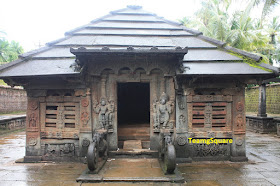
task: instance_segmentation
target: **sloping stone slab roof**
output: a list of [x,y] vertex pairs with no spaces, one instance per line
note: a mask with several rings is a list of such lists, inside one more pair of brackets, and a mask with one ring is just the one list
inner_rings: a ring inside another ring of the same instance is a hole
[[[236,71],[227,70],[223,69],[225,74],[235,74],[239,68],[242,72],[241,74],[251,74],[250,70],[257,74],[267,74],[267,71],[260,69],[253,70],[254,67],[241,69],[245,65],[240,63],[243,59],[229,53],[229,50],[253,59],[259,61],[262,57],[229,47],[223,42],[203,36],[201,32],[185,27],[178,23],[167,20],[152,13],[150,13],[137,6],[128,6],[127,8],[110,12],[111,13],[93,21],[86,25],[76,28],[65,33],[65,37],[48,43],[47,46],[21,55],[20,59],[5,65],[0,66],[0,77],[40,76],[43,75],[73,75],[80,74],[72,66],[75,61],[75,57],[70,51],[70,47],[75,48],[84,47],[90,50],[100,50],[104,47],[108,47],[113,50],[124,50],[128,47],[132,47],[136,50],[141,50],[153,47],[157,47],[160,49],[173,49],[177,47],[188,48],[188,53],[184,57],[184,62],[191,70],[185,72],[189,74],[194,73],[208,74],[219,73],[221,70],[214,70],[219,66],[216,62],[226,63],[227,61],[232,63],[225,65],[228,68],[236,65]],[[200,65],[207,65],[201,69]],[[212,61],[216,63],[211,65]]]

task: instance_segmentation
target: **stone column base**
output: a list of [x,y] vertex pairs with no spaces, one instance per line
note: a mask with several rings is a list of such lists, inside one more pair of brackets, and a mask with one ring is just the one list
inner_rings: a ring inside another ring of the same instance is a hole
[[42,161],[42,156],[24,156],[23,162],[26,163],[34,163]]

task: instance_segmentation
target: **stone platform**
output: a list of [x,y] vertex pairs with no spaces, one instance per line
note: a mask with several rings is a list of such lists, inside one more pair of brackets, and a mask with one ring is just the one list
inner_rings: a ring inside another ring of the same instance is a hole
[[[248,162],[210,161],[183,163],[178,164],[178,169],[184,178],[185,183],[155,182],[111,181],[113,182],[106,181],[98,183],[86,183],[76,182],[76,180],[84,171],[88,166],[82,163],[74,162],[52,163],[54,162],[34,163],[15,163],[15,161],[25,156],[25,132],[14,133],[0,137],[0,185],[6,186],[21,185],[42,185],[81,186],[100,185],[113,186],[120,185],[124,186],[137,185],[173,186],[182,185],[212,185],[216,186],[227,185],[244,185],[248,186],[263,185],[269,186],[280,185],[280,150],[280,138],[275,137],[275,133],[263,134],[255,133],[250,131],[246,133],[246,147],[247,145],[246,155],[249,160]],[[135,177],[154,175],[158,177],[162,172],[156,172],[159,168],[159,164],[139,162],[135,160],[131,162],[130,166],[139,167],[136,169],[130,169],[126,166],[122,167],[119,161],[111,159],[110,165],[113,170],[108,170],[107,175],[111,177],[117,176],[116,174],[123,176],[131,176],[133,173]],[[145,171],[150,170],[155,170],[154,172],[139,172],[135,170]],[[118,173],[113,171],[119,171]]]
[[158,159],[108,159],[107,162],[101,171],[97,174],[89,174],[87,170],[83,172],[81,176],[77,178],[77,182],[176,182],[176,183],[180,182],[184,182],[184,179],[179,171],[175,169],[175,174],[165,175],[162,170]]
[[273,117],[266,117],[250,116],[246,116],[246,120],[247,130],[254,132],[261,133],[277,132],[276,131],[276,125]]

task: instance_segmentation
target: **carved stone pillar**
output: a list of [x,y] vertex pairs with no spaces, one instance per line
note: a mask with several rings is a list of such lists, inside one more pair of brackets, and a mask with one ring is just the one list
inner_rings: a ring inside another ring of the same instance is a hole
[[150,83],[150,93],[151,97],[150,102],[150,146],[151,150],[158,150],[159,146],[159,141],[160,137],[159,134],[159,130],[155,130],[154,128],[155,124],[156,110],[156,108],[155,108],[158,100],[157,95],[158,83],[157,78],[154,74]]
[[41,160],[41,156],[40,129],[40,125],[39,120],[40,122],[39,109],[39,100],[38,98],[28,97],[28,105],[26,115],[26,154],[24,158],[25,163],[26,162],[34,162],[39,161]]
[[231,145],[231,161],[248,161],[248,159],[246,156],[245,139],[246,129],[245,108],[245,88],[243,87],[239,87],[241,88],[236,91],[236,93],[233,97],[233,112],[232,110],[233,116],[232,114],[233,122],[233,142]]
[[168,85],[169,83],[168,89],[169,87],[169,91],[166,91],[170,93],[170,101],[172,106],[171,110],[172,108],[172,112],[170,114],[169,128],[172,128],[172,130],[175,126],[176,115],[175,110],[175,90],[174,81],[173,77],[169,77],[168,82],[169,80]]
[[260,117],[267,117],[266,110],[266,84],[261,84],[259,87],[259,99],[258,114],[257,116]]
[[84,91],[84,95],[81,96],[80,105],[80,129],[79,142],[80,152],[79,156],[83,157],[86,155],[87,149],[87,148],[92,140],[92,120],[91,101],[91,92],[89,88],[85,90]]
[[118,143],[117,138],[118,140],[117,131],[117,94],[117,83],[115,75],[110,75],[109,78],[109,82],[106,83],[109,83],[108,88],[109,86],[108,95],[108,106],[110,111],[111,109],[111,114],[109,120],[108,133],[107,140],[108,138],[109,149],[112,150],[117,150],[118,148]]

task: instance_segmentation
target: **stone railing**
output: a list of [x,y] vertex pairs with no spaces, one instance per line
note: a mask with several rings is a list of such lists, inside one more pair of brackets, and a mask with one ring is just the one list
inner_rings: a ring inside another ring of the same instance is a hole
[[280,118],[278,117],[264,117],[250,116],[246,116],[246,126],[248,131],[250,131],[260,133],[264,133],[277,132],[277,135],[280,136]]
[[13,115],[11,116],[0,116],[0,129],[9,130],[13,130],[18,129],[25,128],[26,124],[26,115]]

